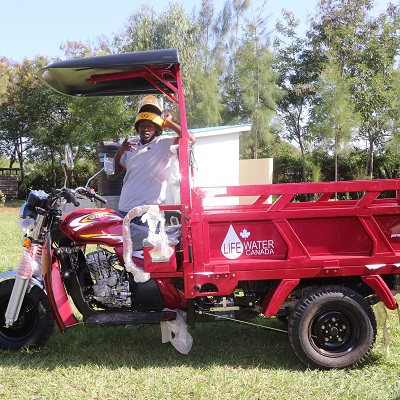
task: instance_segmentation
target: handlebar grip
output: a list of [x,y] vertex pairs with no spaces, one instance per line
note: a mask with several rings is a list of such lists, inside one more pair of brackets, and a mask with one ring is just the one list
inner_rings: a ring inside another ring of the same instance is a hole
[[107,200],[97,194],[94,194],[94,198],[104,204],[108,203],[107,202]]
[[67,196],[64,197],[71,202],[75,207],[78,207],[80,204],[77,200],[75,196],[69,189],[65,189],[65,192]]

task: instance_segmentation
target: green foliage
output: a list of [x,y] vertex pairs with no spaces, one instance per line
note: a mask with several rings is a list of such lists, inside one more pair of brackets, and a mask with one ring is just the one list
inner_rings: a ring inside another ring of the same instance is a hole
[[46,193],[50,193],[52,188],[56,187],[55,183],[59,182],[59,186],[62,186],[64,177],[64,175],[60,165],[53,169],[52,166],[46,163],[37,163],[32,171],[28,174],[27,174],[23,183],[19,189],[20,194],[23,198],[27,198],[28,195],[31,190],[42,190],[46,192]]
[[[269,44],[269,34],[266,24],[266,20],[262,17],[263,9],[257,9],[250,19],[245,19],[243,26],[243,35],[236,45],[233,60],[235,64],[231,71],[231,77],[227,80],[233,84],[227,94],[232,97],[230,108],[239,114],[235,116],[242,123],[252,123],[252,129],[250,134],[243,136],[241,146],[248,148],[242,152],[249,153],[250,158],[258,158],[261,148],[273,140],[270,128],[270,124],[276,108],[276,103],[279,93],[276,83],[277,78],[275,73],[272,69],[273,57]],[[239,8],[243,11],[249,6],[251,2],[243,2]]]
[[[24,182],[20,186],[19,190],[21,198],[26,198],[31,190],[42,190],[49,194],[52,188],[59,188],[63,186],[65,182],[65,175],[62,167],[60,163],[54,168],[50,165],[46,163],[37,163],[32,171],[26,175]],[[74,161],[75,166],[72,175],[70,171],[68,174],[67,186],[72,187],[81,186],[85,186],[87,181],[100,167],[96,162],[86,158],[84,159],[78,159]],[[98,178],[90,182],[91,187],[97,190],[98,188]]]
[[0,207],[4,207],[6,199],[6,197],[4,193],[0,190]]
[[0,156],[0,168],[8,168],[9,166],[9,161],[6,157]]
[[70,145],[78,147],[78,157],[83,148],[88,147],[95,151],[98,144],[103,140],[109,140],[118,139],[128,134],[132,134],[135,111],[123,97],[100,97],[98,98],[87,98],[89,99],[74,98],[69,101],[69,108],[70,117],[69,122],[65,129]]
[[197,48],[196,37],[197,27],[185,13],[183,7],[179,4],[170,2],[168,10],[162,12],[156,11],[149,5],[143,5],[138,12],[130,16],[124,32],[114,39],[117,48],[119,52],[138,51],[168,48],[177,48],[179,49],[182,66],[187,73],[196,62],[195,53]]
[[333,59],[329,59],[329,61],[321,72],[319,79],[316,86],[317,93],[314,99],[313,106],[310,113],[311,120],[309,127],[311,132],[315,132],[314,136],[325,146],[327,150],[334,153],[334,181],[339,180],[338,169],[338,157],[345,149],[352,137],[358,132],[359,116],[354,112],[352,108],[348,82],[341,72],[337,61]]
[[216,75],[199,74],[198,79],[193,85],[195,102],[194,100],[192,110],[189,114],[188,119],[188,123],[191,128],[214,126],[218,126],[222,121],[221,113],[224,109],[224,105],[220,103],[218,83]]
[[352,2],[339,2],[330,0],[321,2],[320,6],[320,18],[313,26],[317,46],[327,52],[338,61],[341,77],[349,81],[348,97],[351,101],[350,106],[360,117],[359,138],[367,142],[369,155],[366,166],[367,174],[372,178],[375,151],[382,145],[393,132],[393,108],[389,105],[399,96],[397,92],[392,90],[395,77],[394,71],[400,46],[400,9],[389,4],[387,12],[374,18],[370,17],[368,13],[372,7],[372,2],[368,0],[359,0]]
[[315,87],[324,57],[319,52],[311,51],[310,46],[306,38],[299,37],[296,31],[299,25],[299,21],[295,19],[294,14],[288,11],[283,11],[284,22],[277,23],[277,35],[274,40],[275,57],[274,64],[274,68],[278,75],[278,85],[284,95],[278,99],[278,115],[284,127],[282,131],[282,137],[290,143],[296,144],[300,150],[302,160],[302,181],[308,181],[309,172],[307,169],[307,155],[313,142],[313,137],[311,133],[307,128],[307,123],[309,120],[309,113],[315,92]]

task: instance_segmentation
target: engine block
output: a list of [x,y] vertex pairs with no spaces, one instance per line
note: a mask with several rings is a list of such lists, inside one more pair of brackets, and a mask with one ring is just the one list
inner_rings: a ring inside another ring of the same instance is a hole
[[[114,308],[129,307],[131,306],[131,294],[129,282],[126,278],[126,271],[119,265],[118,260],[115,254],[103,248],[99,248],[97,251],[86,254],[86,260],[92,279],[94,283],[92,287],[94,299],[108,307]],[[121,269],[116,268],[118,265]]]

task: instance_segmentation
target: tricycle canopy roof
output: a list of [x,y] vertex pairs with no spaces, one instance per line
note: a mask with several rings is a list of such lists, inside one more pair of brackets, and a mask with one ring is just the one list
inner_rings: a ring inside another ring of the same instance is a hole
[[161,92],[170,96],[177,92],[177,69],[179,69],[179,55],[177,49],[164,49],[99,56],[55,62],[40,70],[38,74],[40,79],[51,88],[60,93],[75,96],[100,96],[157,94]]

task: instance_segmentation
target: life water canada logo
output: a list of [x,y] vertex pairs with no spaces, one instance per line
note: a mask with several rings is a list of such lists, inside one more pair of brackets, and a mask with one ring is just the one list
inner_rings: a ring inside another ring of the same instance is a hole
[[274,255],[274,240],[270,239],[258,240],[250,240],[251,232],[244,228],[239,234],[241,238],[239,238],[232,225],[230,225],[226,236],[221,246],[221,251],[223,256],[229,259],[238,259],[243,253],[247,256],[257,256]]

